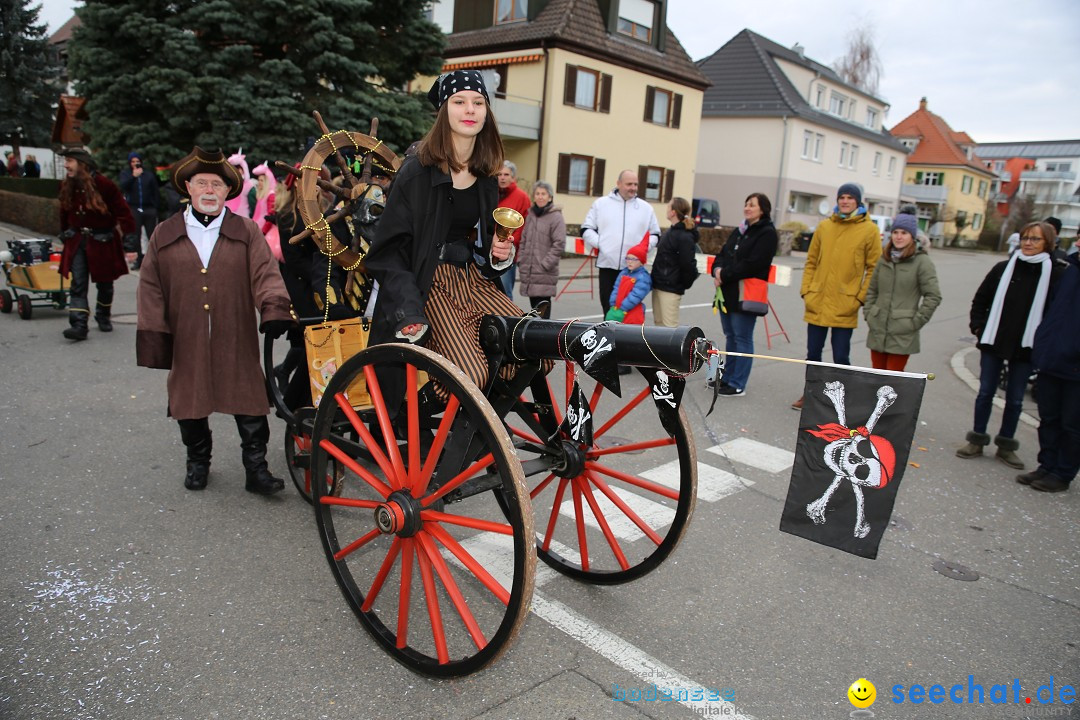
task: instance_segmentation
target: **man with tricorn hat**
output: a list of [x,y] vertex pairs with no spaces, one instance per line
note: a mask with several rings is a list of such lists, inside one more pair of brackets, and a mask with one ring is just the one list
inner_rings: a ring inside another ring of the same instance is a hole
[[170,182],[180,194],[190,198],[189,207],[158,225],[150,241],[141,270],[138,292],[137,361],[140,366],[168,369],[169,414],[178,421],[187,456],[186,488],[199,491],[207,485],[212,445],[208,417],[212,411],[234,415],[240,436],[247,491],[268,495],[283,489],[284,482],[270,474],[265,457],[269,431],[267,416],[269,408],[260,361],[255,311],[260,312],[259,331],[276,338],[296,324],[278,267],[257,224],[225,209],[225,201],[240,194],[244,179],[219,151],[209,152],[197,147],[174,165]]
[[94,159],[84,147],[73,147],[62,151],[66,176],[60,188],[60,220],[63,251],[59,272],[65,277],[71,276],[69,325],[62,334],[71,341],[87,340],[89,312],[88,296],[89,280],[93,279],[97,288],[95,316],[99,329],[104,332],[112,331],[111,314],[115,280],[128,272],[121,236],[132,236],[135,231],[134,218],[120,191],[114,183],[97,171]]

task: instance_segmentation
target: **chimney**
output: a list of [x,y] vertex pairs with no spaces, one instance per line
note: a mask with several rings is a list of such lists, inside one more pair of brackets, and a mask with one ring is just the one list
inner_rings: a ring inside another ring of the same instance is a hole
[[927,99],[924,95],[924,97],[922,97],[919,104],[919,109],[924,112],[927,108]]
[[791,48],[801,59],[805,59],[804,52],[804,47],[797,42]]

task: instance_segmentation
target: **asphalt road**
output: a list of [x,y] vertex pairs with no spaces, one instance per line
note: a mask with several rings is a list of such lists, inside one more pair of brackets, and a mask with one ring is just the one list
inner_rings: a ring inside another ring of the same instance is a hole
[[[199,494],[183,489],[184,453],[175,424],[166,417],[165,373],[134,366],[134,275],[117,282],[116,331],[75,345],[61,338],[67,314],[38,308],[30,321],[0,315],[0,543],[0,717],[7,719],[112,718],[608,718],[749,717],[773,720],[850,717],[849,685],[863,677],[878,687],[871,711],[878,718],[1079,717],[1071,705],[1038,701],[1080,680],[1080,491],[1046,496],[1014,483],[1015,472],[988,457],[966,461],[953,456],[971,422],[975,360],[965,322],[969,299],[996,257],[960,251],[934,251],[945,300],[922,334],[923,348],[908,369],[937,374],[927,387],[909,465],[877,560],[860,559],[777,531],[791,470],[782,460],[795,446],[798,417],[788,406],[803,391],[801,365],[758,359],[745,398],[721,399],[711,417],[701,375],[692,379],[684,402],[705,472],[738,475],[738,491],[698,502],[691,528],[671,559],[650,575],[624,586],[591,586],[559,576],[539,584],[531,613],[515,644],[491,667],[466,679],[437,681],[415,675],[386,656],[358,625],[328,571],[309,506],[290,488],[272,499],[247,494],[232,418],[214,416],[215,454],[210,487]],[[757,331],[758,352],[803,358],[805,335],[797,289],[802,262],[798,255],[778,261],[793,269],[794,287],[774,287],[771,298],[790,340],[775,336],[769,351],[762,322]],[[719,323],[709,310],[711,284],[703,277],[685,298],[682,320],[722,340]],[[598,302],[584,292],[559,298],[554,318],[598,315]],[[964,703],[912,703],[907,694],[913,685],[953,687]],[[704,691],[705,702],[683,704],[650,699],[651,686]],[[1020,455],[1031,467],[1038,449],[1033,424],[1020,424]],[[282,422],[274,418],[271,468],[283,476]],[[937,560],[974,571],[958,580],[933,569]],[[864,328],[853,340],[853,361],[868,365]],[[1007,685],[1007,704],[992,704],[992,688]],[[0,240],[27,235],[17,228],[0,226]],[[564,259],[566,276],[580,263]]]

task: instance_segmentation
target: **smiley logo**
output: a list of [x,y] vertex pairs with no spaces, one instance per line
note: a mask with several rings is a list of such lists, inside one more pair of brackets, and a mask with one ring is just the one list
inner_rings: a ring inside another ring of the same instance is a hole
[[874,685],[863,677],[851,684],[848,690],[848,696],[849,700],[854,707],[861,709],[867,708],[873,704],[876,699],[876,689]]

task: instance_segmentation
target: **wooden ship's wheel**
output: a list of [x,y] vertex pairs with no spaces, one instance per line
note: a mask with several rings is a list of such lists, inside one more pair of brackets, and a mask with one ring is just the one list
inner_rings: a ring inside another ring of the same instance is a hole
[[[313,113],[322,135],[302,159],[299,169],[279,161],[275,165],[296,176],[297,207],[304,222],[305,230],[290,239],[290,244],[296,244],[311,238],[321,252],[329,256],[335,264],[349,271],[348,287],[352,286],[364,272],[362,261],[367,248],[357,229],[351,231],[351,237],[341,238],[331,229],[338,221],[345,220],[351,225],[351,219],[358,215],[371,183],[371,170],[373,163],[392,177],[399,169],[403,161],[377,137],[378,119],[372,119],[369,134],[344,130],[330,132],[319,112]],[[331,157],[341,172],[342,185],[336,185],[320,177],[323,166]],[[324,215],[323,191],[331,193],[341,205],[330,214]],[[356,158],[363,157],[363,171],[358,178],[344,155],[350,149]]]

